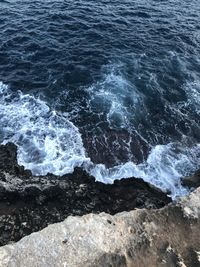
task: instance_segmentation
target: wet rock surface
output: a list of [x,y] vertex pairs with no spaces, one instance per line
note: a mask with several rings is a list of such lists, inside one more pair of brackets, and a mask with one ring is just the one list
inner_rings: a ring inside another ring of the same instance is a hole
[[5,246],[0,248],[0,267],[25,267],[29,266],[36,267],[58,267],[62,266],[73,267],[105,267],[109,266],[118,267],[200,267],[200,188],[199,188],[188,196],[168,205],[161,209],[152,210],[142,209],[119,213],[113,216],[105,213],[97,214],[90,214],[80,217],[69,216],[64,222],[51,225],[39,232],[26,237],[14,244]]
[[96,213],[105,212],[111,214],[115,214],[119,212],[132,210],[136,208],[145,208],[149,209],[162,207],[172,200],[161,191],[151,186],[147,183],[140,179],[132,178],[117,181],[112,185],[105,184],[95,181],[94,177],[89,176],[86,172],[79,168],[75,169],[73,174],[70,174],[60,177],[50,174],[38,177],[32,176],[31,172],[18,165],[17,160],[17,149],[14,144],[10,144],[0,146],[0,236],[0,245],[4,245],[13,241],[17,241],[23,237],[33,232],[38,231],[53,223],[62,221],[70,215],[82,215],[90,213]]
[[188,187],[191,188],[196,188],[200,186],[200,170],[196,171],[193,175],[184,177],[182,179],[182,183],[183,185]]
[[98,133],[100,134],[92,137],[91,136],[87,136],[88,132],[83,132],[84,139],[83,137],[84,146],[88,154],[92,161],[97,164],[102,163],[102,157],[104,160],[104,164],[109,168],[115,166],[117,162],[121,163],[123,162],[125,163],[131,160],[135,163],[138,164],[142,162],[147,159],[149,152],[149,148],[145,142],[137,135],[133,133],[129,133],[121,129],[120,131],[109,130],[109,132]]

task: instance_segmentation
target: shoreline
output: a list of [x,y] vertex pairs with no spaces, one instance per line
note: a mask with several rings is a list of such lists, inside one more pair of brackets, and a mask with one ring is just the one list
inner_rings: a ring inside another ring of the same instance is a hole
[[105,212],[113,215],[123,211],[129,211],[135,209],[157,209],[162,207],[171,202],[171,198],[160,190],[138,178],[133,177],[115,181],[112,185],[95,181],[95,178],[89,175],[80,168],[75,168],[74,172],[60,177],[51,174],[37,177],[32,175],[30,171],[24,170],[24,167],[18,165],[17,160],[17,147],[11,143],[0,146],[0,229],[2,233],[0,240],[0,245],[4,245],[10,242],[15,242],[35,231],[39,231],[50,224],[56,223],[62,221],[71,215],[84,215],[90,213],[98,213]]
[[200,234],[199,230],[200,224],[200,187],[188,196],[180,198],[178,201],[171,203],[160,209],[139,209],[127,212],[118,213],[114,216],[105,213],[95,214],[90,214],[82,216],[70,216],[62,222],[50,225],[41,231],[32,234],[22,239],[16,243],[0,247],[0,266],[5,267],[25,267],[29,266],[36,267],[58,267],[62,266],[75,267],[100,267],[105,266],[128,267],[174,267],[172,266],[182,267],[186,266],[197,267],[200,265]]

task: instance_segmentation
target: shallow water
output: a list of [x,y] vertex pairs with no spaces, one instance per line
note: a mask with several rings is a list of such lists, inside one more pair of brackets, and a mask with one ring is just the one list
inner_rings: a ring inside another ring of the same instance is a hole
[[188,191],[180,185],[180,177],[191,173],[200,167],[200,13],[200,5],[198,1],[150,1],[144,0],[108,1],[51,1],[18,1],[10,0],[0,2],[0,81],[0,141],[4,143],[10,141],[15,142],[18,146],[18,161],[37,175],[44,175],[49,172],[59,175],[73,171],[74,166],[82,166],[95,176],[97,180],[110,183],[115,179],[132,176],[141,177],[165,190],[169,190],[174,197],[184,194]]

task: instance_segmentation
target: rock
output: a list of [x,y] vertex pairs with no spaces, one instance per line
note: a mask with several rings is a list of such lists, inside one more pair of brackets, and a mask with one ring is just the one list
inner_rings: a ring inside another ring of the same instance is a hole
[[4,146],[0,146],[0,233],[0,245],[4,245],[12,241],[17,241],[23,237],[33,232],[38,231],[53,223],[62,221],[70,215],[83,215],[89,213],[95,213],[106,212],[112,214],[137,208],[145,208],[149,209],[162,207],[172,200],[168,197],[159,189],[152,187],[141,179],[132,178],[115,181],[113,185],[108,185],[95,181],[95,178],[89,175],[80,168],[75,168],[74,173],[60,177],[50,174],[38,177],[32,176],[30,171],[24,170],[24,168],[18,165],[16,157],[17,155],[17,147],[10,143]]
[[183,185],[188,187],[191,188],[196,188],[200,186],[200,170],[197,171],[193,174],[195,175],[187,176],[182,178],[182,183]]
[[0,267],[25,267],[29,266],[36,267],[66,267],[99,267],[103,266],[130,267],[167,267],[182,266],[193,267],[200,266],[200,188],[189,195],[161,209],[153,210],[143,209],[120,213],[113,216],[105,213],[97,214],[91,214],[80,217],[76,217],[70,216],[63,222],[51,225],[39,232],[31,234],[15,244],[11,244],[0,248]]
[[6,146],[2,145],[0,147],[0,170],[4,171],[8,171],[9,174],[19,175],[22,177],[26,176],[27,177],[31,176],[31,172],[27,170],[26,169],[25,171],[23,166],[19,166],[17,162],[17,150],[16,146],[12,143],[9,143],[5,145]]
[[[149,152],[149,148],[147,144],[140,136],[135,133],[130,133],[123,129],[119,130],[109,129],[108,133],[105,131],[102,133],[95,134],[94,136],[88,135],[88,133],[84,131],[83,133],[84,139],[83,137],[84,146],[87,152],[87,155],[91,158],[92,162],[97,163],[104,163],[108,168],[115,166],[117,162],[123,162],[132,161],[137,164],[142,162],[147,159]],[[102,161],[103,158],[103,162]]]

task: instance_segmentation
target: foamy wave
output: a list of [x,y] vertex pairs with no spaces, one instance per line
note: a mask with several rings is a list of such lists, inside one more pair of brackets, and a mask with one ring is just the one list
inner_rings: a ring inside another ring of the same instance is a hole
[[94,83],[91,87],[87,89],[90,93],[89,107],[92,113],[98,112],[102,112],[106,113],[107,121],[109,124],[110,128],[123,128],[127,129],[131,127],[130,121],[134,119],[135,114],[138,113],[142,106],[141,96],[134,85],[129,82],[118,70],[117,66],[113,65],[114,66],[110,66],[111,70],[105,74],[101,81]]
[[57,175],[61,175],[65,173],[72,172],[75,166],[78,166],[89,159],[86,158],[81,136],[77,128],[65,117],[50,109],[45,102],[28,95],[24,95],[20,91],[15,94],[8,89],[8,87],[1,83],[0,86],[0,118],[2,141],[3,143],[12,142],[18,146],[18,162],[30,170],[36,175],[45,175],[49,172]]
[[120,165],[110,169],[106,169],[105,166],[100,164],[90,169],[90,173],[95,176],[97,180],[104,182],[111,183],[117,179],[132,177],[136,177],[141,178],[150,183],[156,186],[169,193],[173,198],[186,194],[189,191],[181,185],[180,177],[187,175],[191,172],[196,170],[196,168],[200,166],[199,157],[200,159],[200,146],[199,144],[191,148],[184,148],[177,144],[173,143],[165,145],[158,145],[154,147],[150,153],[146,162],[137,165],[132,162],[127,162],[126,164]]
[[30,169],[34,175],[45,175],[49,173],[60,175],[73,172],[75,166],[81,166],[91,174],[96,177],[96,180],[106,183],[111,183],[116,179],[126,178],[131,176],[142,178],[146,181],[151,183],[170,193],[174,197],[185,194],[187,190],[181,186],[180,177],[186,175],[200,167],[200,144],[190,148],[182,147],[178,144],[173,143],[165,145],[157,145],[151,151],[146,161],[137,165],[132,162],[128,162],[124,164],[108,169],[102,164],[94,165],[86,155],[81,136],[77,128],[71,123],[67,117],[63,115],[51,110],[45,102],[28,94],[24,95],[19,91],[14,93],[4,84],[0,82],[0,122],[1,126],[0,133],[1,143],[14,142],[18,147],[18,160],[19,164],[24,165],[26,169]]

